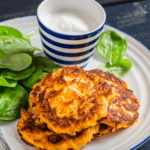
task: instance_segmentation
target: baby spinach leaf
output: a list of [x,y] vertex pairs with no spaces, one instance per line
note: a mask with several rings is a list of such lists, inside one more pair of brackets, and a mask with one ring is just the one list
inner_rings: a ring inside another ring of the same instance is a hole
[[50,68],[50,66],[43,69],[42,70],[42,71],[46,72],[44,71],[49,72],[56,71],[61,67],[57,65],[53,66],[51,66]]
[[28,88],[21,83],[21,81],[19,81],[19,83],[28,93],[29,95],[30,93],[32,90],[33,89]]
[[46,72],[42,72],[42,70],[37,69],[32,75],[22,81],[21,83],[28,88],[33,89],[33,87],[36,83],[40,82],[41,79],[46,75],[48,74]]
[[29,96],[27,92],[23,87],[18,84],[15,87],[11,88],[4,87],[0,87],[0,111],[1,109],[0,114],[0,120],[1,122],[10,121],[18,118],[20,115],[21,106],[26,107],[28,103]]
[[27,87],[31,89],[32,89],[35,84],[39,82],[40,82],[41,79],[46,75],[47,75],[48,72],[44,72],[47,71],[54,71],[52,70],[57,71],[55,70],[59,69],[59,66],[55,64],[49,59],[45,57],[40,56],[36,56],[34,59],[34,62],[32,63],[35,63],[37,67],[35,71],[34,71],[32,75],[22,81],[22,84]]
[[35,63],[39,65],[39,67],[43,69],[47,67],[51,67],[56,66],[58,67],[60,65],[55,64],[49,59],[45,57],[41,56],[36,56],[34,60],[35,60]]
[[34,46],[33,48],[32,46],[29,41],[28,41],[24,39],[13,37],[4,36],[0,36],[0,48],[3,53],[5,53],[5,55],[10,55],[20,53],[27,53],[31,55],[33,55],[33,54],[35,50]]
[[126,59],[121,59],[121,61],[119,63],[112,65],[109,64],[109,62],[103,64],[97,67],[97,69],[103,70],[104,72],[108,72],[113,73],[116,77],[121,78],[125,76],[125,73],[126,75],[128,71],[129,72],[132,66],[132,62],[130,60]]
[[15,87],[17,84],[17,82],[13,80],[2,78],[4,77],[0,76],[0,86],[11,87]]
[[25,69],[30,66],[32,62],[32,58],[29,54],[23,53],[18,53],[20,54],[9,55],[1,59],[0,60],[0,68],[5,68],[15,71],[21,71]]
[[[6,54],[1,48],[0,50],[0,58],[2,58],[6,56]],[[1,44],[1,43],[0,42],[0,44]]]
[[0,36],[3,35],[17,37],[18,38],[22,38],[22,33],[18,30],[14,28],[7,26],[0,26]]
[[17,81],[22,80],[28,77],[34,72],[36,68],[35,64],[30,65],[28,68],[27,68],[24,70],[19,72],[10,70],[8,69],[4,69],[6,70],[2,71],[1,76],[8,79],[12,79]]
[[35,50],[39,51],[43,51],[41,49],[33,47],[31,44],[30,38],[36,33],[34,32],[30,33],[26,35],[24,35],[18,30],[14,28],[6,26],[0,26],[0,58],[2,58],[6,56],[7,55],[15,54],[20,53],[27,53],[31,55],[33,55],[33,54]]
[[122,58],[125,54],[127,49],[127,42],[124,36],[117,32],[112,30],[108,30],[104,32],[100,35],[100,38],[96,47],[97,50],[101,57],[110,63],[110,65],[112,65],[118,63]]
[[[24,38],[21,32],[18,30],[14,28],[7,26],[0,26],[0,58],[4,58],[2,57],[6,56],[5,50],[6,52],[5,46],[4,48],[5,39],[8,40],[6,39],[10,39],[13,38],[11,39],[19,38],[23,39]],[[7,44],[6,43],[6,48],[8,43],[7,42],[6,40],[6,42]]]
[[23,35],[23,36],[25,39],[29,39],[36,34],[34,33],[36,32],[33,32],[29,33],[27,35]]

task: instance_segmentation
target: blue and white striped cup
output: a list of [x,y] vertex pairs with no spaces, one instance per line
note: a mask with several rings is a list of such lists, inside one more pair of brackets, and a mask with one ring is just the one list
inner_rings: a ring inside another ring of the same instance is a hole
[[[93,0],[44,0],[39,6],[37,10],[37,18],[39,25],[39,30],[43,47],[44,52],[48,58],[52,60],[54,63],[58,64],[62,67],[69,66],[67,65],[72,66],[76,65],[83,68],[87,65],[94,51],[100,35],[106,20],[106,14],[103,8],[100,4]],[[49,28],[44,22],[46,17],[51,13],[60,9],[68,9],[83,12],[88,14],[92,17],[97,21],[97,27],[92,31],[88,33],[79,35],[70,35],[59,33]]]

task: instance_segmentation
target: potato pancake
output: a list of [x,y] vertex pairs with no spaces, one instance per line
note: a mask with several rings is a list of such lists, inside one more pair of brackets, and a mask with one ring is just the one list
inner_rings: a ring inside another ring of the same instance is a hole
[[88,142],[90,142],[93,137],[93,134],[97,134],[99,131],[99,125],[94,126],[84,130],[78,133],[77,132],[75,136],[70,136],[66,134],[57,134],[54,132],[48,129],[46,125],[39,122],[39,118],[35,115],[31,113],[31,110],[26,111],[25,109],[22,109],[21,119],[18,124],[18,130],[23,140],[30,145],[31,145],[35,146],[37,150],[76,150],[80,150],[82,146],[83,146]]
[[32,91],[30,95],[29,105],[32,111],[32,113],[37,115],[40,119],[40,123],[46,123],[48,128],[54,132],[58,134],[64,134],[75,135],[76,133],[93,126],[96,126],[98,122],[103,120],[103,124],[107,124],[113,126],[113,131],[118,128],[125,127],[131,125],[135,122],[138,117],[139,102],[138,101],[131,90],[127,89],[127,84],[120,79],[116,78],[113,74],[109,73],[104,73],[103,71],[97,70],[90,71],[88,72],[76,66],[72,67],[68,66],[55,72],[51,72],[42,79],[39,83],[34,86]]

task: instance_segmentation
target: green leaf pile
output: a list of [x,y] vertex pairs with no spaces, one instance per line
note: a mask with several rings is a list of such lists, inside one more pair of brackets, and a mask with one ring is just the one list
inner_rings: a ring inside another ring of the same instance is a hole
[[50,72],[58,70],[60,67],[52,62],[51,60],[45,57],[39,56],[38,56],[34,58],[34,62],[33,63],[37,66],[35,71],[34,71],[32,75],[31,75],[27,78],[22,81],[22,84],[26,87],[30,89],[32,89],[34,85],[40,81],[47,73],[48,72]]
[[32,89],[35,84],[37,83],[49,72],[55,71],[59,69],[60,67],[52,62],[51,60],[45,57],[40,56],[36,56],[34,59],[33,63],[37,66],[35,71],[27,78],[22,81],[22,84],[26,87],[30,89]]
[[41,49],[33,47],[31,44],[30,39],[34,34],[34,32],[24,35],[18,30],[14,28],[6,26],[0,26],[0,123],[8,121],[11,121],[18,118],[20,115],[21,106],[25,107],[28,106],[29,93],[32,89],[34,85],[40,81],[48,72],[55,71],[60,68],[59,67],[59,66],[53,63],[52,61],[45,57],[39,56],[35,56],[34,53],[35,50],[42,51]]
[[101,65],[96,68],[99,69],[100,69],[106,72],[108,72],[112,73],[117,77],[121,78],[125,76],[126,73],[130,70],[132,66],[132,62],[130,60],[126,59],[122,59],[124,55],[125,56],[127,49],[127,42],[124,36],[117,32],[112,30],[108,30],[104,32],[100,35],[100,37],[98,43],[96,47],[97,51],[101,57],[107,61],[106,63]]
[[21,85],[17,84],[16,86],[12,88],[0,87],[0,105],[1,103],[0,108],[0,122],[10,121],[15,119],[19,117],[20,113],[21,106],[26,107],[27,105],[27,101],[28,103],[29,96],[27,92]]

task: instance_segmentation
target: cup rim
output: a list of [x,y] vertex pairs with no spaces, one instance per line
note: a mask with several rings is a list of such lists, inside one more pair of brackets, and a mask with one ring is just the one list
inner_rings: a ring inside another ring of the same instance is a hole
[[60,34],[60,36],[69,37],[67,36],[72,37],[87,36],[88,36],[95,33],[95,32],[99,32],[97,31],[101,30],[101,28],[105,25],[107,16],[106,17],[106,13],[104,9],[101,4],[98,3],[98,2],[94,0],[89,0],[92,1],[97,5],[99,6],[97,7],[100,7],[103,12],[104,16],[104,20],[102,22],[98,27],[91,31],[87,33],[83,34],[76,34],[74,35],[70,34],[66,34],[55,31],[49,28],[48,27],[48,26],[43,23],[40,19],[39,14],[39,10],[42,6],[43,5],[45,4],[43,3],[47,3],[45,2],[49,0],[45,0],[43,1],[39,4],[39,5],[37,9],[37,14],[36,12],[37,19],[46,29],[55,34],[59,36]]

